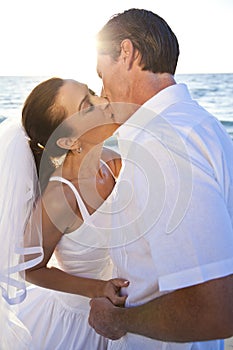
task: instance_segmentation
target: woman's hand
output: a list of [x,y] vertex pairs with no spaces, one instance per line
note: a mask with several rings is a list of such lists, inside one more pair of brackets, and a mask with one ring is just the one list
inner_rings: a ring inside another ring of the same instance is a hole
[[124,306],[127,295],[125,296],[120,296],[120,294],[121,288],[128,287],[129,283],[127,280],[119,278],[115,278],[108,281],[105,281],[103,287],[103,296],[107,297],[114,305],[123,307]]

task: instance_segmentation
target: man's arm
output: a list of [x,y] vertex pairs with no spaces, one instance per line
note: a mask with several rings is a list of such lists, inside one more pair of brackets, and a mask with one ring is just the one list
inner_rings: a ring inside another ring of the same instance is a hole
[[99,333],[104,336],[113,339],[118,339],[129,332],[138,334],[155,339],[170,342],[187,342],[226,338],[233,335],[233,275],[209,281],[195,286],[184,288],[162,296],[143,305],[130,308],[121,308],[113,306],[108,299],[102,298],[92,299],[89,320],[90,325]]

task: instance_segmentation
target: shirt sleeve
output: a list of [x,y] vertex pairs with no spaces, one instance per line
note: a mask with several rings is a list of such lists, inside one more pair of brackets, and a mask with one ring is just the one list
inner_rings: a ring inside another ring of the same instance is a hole
[[[163,203],[162,209],[159,216],[145,235],[150,247],[152,257],[158,276],[159,288],[161,292],[182,288],[197,284],[213,279],[225,276],[233,273],[233,232],[231,219],[221,189],[214,176],[210,163],[205,158],[187,157],[187,153],[171,150],[166,150],[170,157],[165,157],[157,147],[156,158],[161,170],[166,191],[150,192],[150,196],[154,199],[154,203]],[[147,215],[153,216],[153,204],[149,209]],[[152,145],[147,145],[148,149],[153,149]]]

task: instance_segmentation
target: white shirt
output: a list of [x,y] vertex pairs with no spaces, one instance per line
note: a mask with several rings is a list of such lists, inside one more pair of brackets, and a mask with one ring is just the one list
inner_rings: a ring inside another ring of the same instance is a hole
[[[128,295],[126,306],[130,307],[145,303],[168,292],[207,281],[233,273],[233,143],[220,122],[192,100],[185,84],[176,84],[163,90],[148,101],[125,123],[118,129],[117,134],[120,152],[123,159],[123,166],[113,195],[112,208],[113,229],[111,254],[115,268],[115,276],[126,278],[131,282],[126,291]],[[141,349],[142,343],[145,349],[203,349],[220,349],[222,342],[216,341],[181,344],[165,343],[129,333],[118,341],[111,342],[110,349]]]

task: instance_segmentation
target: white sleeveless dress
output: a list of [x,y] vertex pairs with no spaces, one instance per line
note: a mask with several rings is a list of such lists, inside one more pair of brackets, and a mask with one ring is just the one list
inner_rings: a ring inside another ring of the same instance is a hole
[[[18,318],[24,323],[31,333],[32,337],[32,345],[29,349],[44,350],[98,350],[107,349],[108,341],[107,339],[97,334],[88,324],[89,309],[89,298],[67,293],[59,292],[35,286],[29,286],[26,299],[19,306]],[[61,177],[52,177],[49,181],[60,181],[67,184],[71,188],[75,195],[84,222],[78,229],[70,233],[63,235],[55,250],[55,254],[59,268],[68,273],[79,276],[106,280],[112,278],[112,263],[109,255],[108,246],[108,235],[110,230],[101,230],[102,222],[106,227],[106,220],[110,219],[110,215],[105,215],[110,195],[97,211],[90,215],[87,210],[78,192],[71,182]]]

